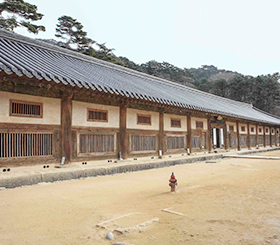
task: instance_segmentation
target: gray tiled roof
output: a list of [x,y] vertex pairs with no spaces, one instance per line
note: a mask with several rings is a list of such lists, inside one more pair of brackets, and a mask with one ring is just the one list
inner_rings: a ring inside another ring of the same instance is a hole
[[8,74],[16,73],[19,77],[25,75],[30,78],[35,77],[39,80],[45,79],[45,80],[81,88],[83,87],[108,93],[119,94],[126,97],[139,98],[160,103],[173,105],[190,109],[195,109],[200,111],[211,112],[261,122],[280,125],[280,119],[268,114],[255,109],[249,104],[238,102],[204,92],[162,79],[103,61],[72,51],[6,31],[0,29],[0,72],[3,70]]

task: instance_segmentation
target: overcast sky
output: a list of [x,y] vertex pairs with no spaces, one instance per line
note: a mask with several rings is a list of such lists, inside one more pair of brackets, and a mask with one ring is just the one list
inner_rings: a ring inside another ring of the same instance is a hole
[[235,71],[248,75],[272,74],[280,71],[280,0],[274,0],[144,0],[138,1],[125,0],[25,0],[38,6],[38,12],[44,14],[43,20],[39,23],[46,26],[46,32],[36,35],[30,34],[17,28],[16,32],[32,37],[45,38],[54,38],[58,16],[69,15],[82,23],[89,37],[100,43],[106,42],[108,48],[115,48],[114,53],[118,56],[124,56],[137,63],[144,63],[150,60],[165,61],[182,68],[200,67],[202,65],[213,65],[219,68]]

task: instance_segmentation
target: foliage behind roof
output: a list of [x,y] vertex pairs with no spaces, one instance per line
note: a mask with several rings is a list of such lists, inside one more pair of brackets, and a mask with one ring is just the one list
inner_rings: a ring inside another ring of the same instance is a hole
[[36,77],[39,81],[43,79],[75,87],[91,89],[138,99],[139,98],[164,104],[172,105],[185,108],[231,116],[239,118],[272,124],[280,125],[280,120],[272,115],[260,111],[255,109],[249,104],[235,101],[214,95],[191,88],[172,82],[113,64],[85,55],[40,41],[0,29],[0,72],[4,71],[8,74],[15,74],[19,76],[25,75],[30,78]]

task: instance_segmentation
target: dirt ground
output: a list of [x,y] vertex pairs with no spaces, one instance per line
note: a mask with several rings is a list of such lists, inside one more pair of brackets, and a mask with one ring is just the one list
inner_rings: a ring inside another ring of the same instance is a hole
[[[119,242],[138,245],[151,244],[280,244],[280,160],[230,159],[225,159],[212,163],[203,162],[131,173],[38,185],[0,191],[0,244],[113,244]],[[178,187],[176,193],[171,193],[167,182],[173,171],[178,181]],[[114,235],[114,241],[106,240],[106,234],[111,231]],[[261,154],[280,156],[280,151]],[[176,213],[161,211],[167,209]]]

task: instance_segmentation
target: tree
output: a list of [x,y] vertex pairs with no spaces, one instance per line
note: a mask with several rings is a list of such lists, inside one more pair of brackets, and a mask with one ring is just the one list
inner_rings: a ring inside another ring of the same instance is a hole
[[75,19],[69,16],[64,16],[58,17],[58,22],[55,36],[62,39],[66,40],[65,44],[66,48],[69,48],[71,44],[72,44],[76,45],[78,50],[80,51],[84,51],[90,47],[95,42],[91,39],[87,37],[87,32],[83,31],[83,25]]
[[30,4],[22,0],[4,0],[4,2],[0,4],[0,27],[9,31],[13,31],[14,29],[18,27],[22,27],[27,28],[28,31],[37,35],[39,31],[45,31],[45,27],[41,25],[36,25],[31,23],[30,21],[37,21],[42,19],[43,15],[44,14],[37,13],[37,6],[35,5]]
[[214,80],[213,89],[213,93],[220,96],[224,97],[228,97],[228,84],[225,79],[220,79],[215,81]]

